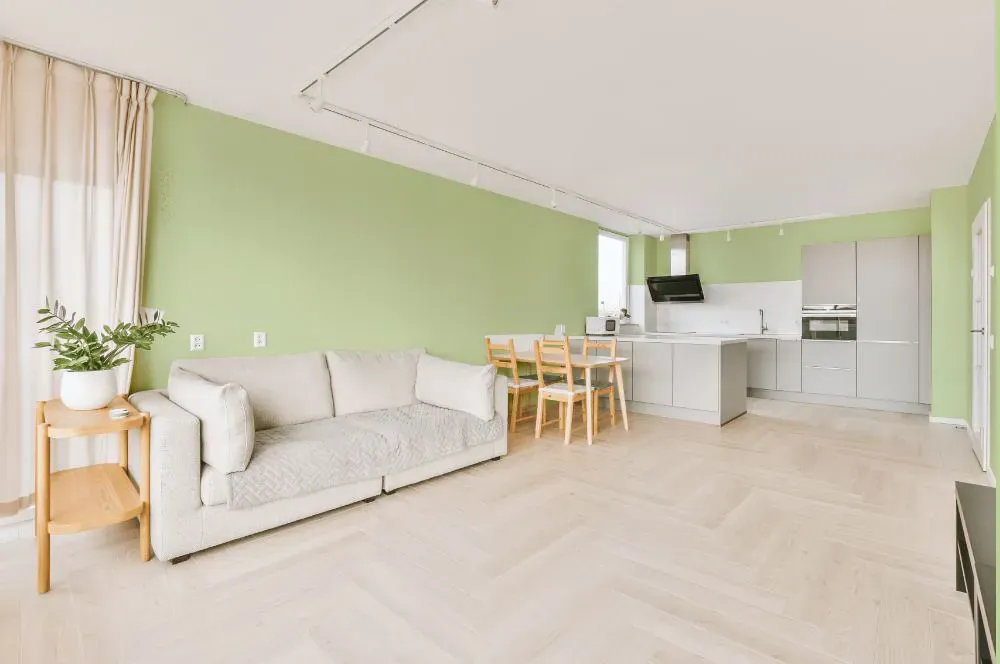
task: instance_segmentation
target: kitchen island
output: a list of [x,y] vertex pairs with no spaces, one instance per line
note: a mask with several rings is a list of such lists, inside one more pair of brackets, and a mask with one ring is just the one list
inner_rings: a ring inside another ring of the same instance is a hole
[[631,358],[631,362],[623,364],[625,397],[630,411],[721,426],[745,413],[747,409],[747,344],[745,339],[695,335],[646,334],[630,336],[619,336],[617,355]]

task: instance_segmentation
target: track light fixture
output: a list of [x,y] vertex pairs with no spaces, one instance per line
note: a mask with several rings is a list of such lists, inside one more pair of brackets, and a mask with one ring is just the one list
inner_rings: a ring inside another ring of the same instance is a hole
[[479,183],[480,165],[477,161],[474,166],[474,173],[472,178],[470,181],[471,186],[478,187]]
[[370,123],[366,122],[364,124],[365,130],[364,139],[361,148],[361,152],[364,154],[368,154],[370,149]]
[[317,93],[310,104],[312,111],[318,113],[323,110],[324,102],[324,82],[326,77],[326,73],[316,79]]
[[659,241],[662,242],[665,240],[665,235],[661,233],[659,236]]
[[780,227],[779,225],[779,231],[778,235],[780,236],[784,236],[785,234],[784,228],[782,224]]
[[730,230],[727,230],[726,233],[726,242],[731,242],[732,239]]
[[556,209],[557,205],[556,190],[551,186],[551,197],[550,206],[552,209]]

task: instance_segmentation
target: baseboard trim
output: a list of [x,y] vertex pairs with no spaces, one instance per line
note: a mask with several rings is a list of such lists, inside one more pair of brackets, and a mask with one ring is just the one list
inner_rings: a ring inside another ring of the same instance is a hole
[[877,400],[829,395],[750,388],[748,392],[749,397],[810,404],[822,405],[919,415],[929,415],[929,406],[923,404]]
[[959,427],[969,430],[970,428],[968,424],[964,419],[958,418],[952,418],[929,416],[929,423],[942,424]]
[[718,426],[722,426],[746,413],[745,409],[741,412],[723,421],[721,412],[693,410],[693,409],[640,402],[628,401],[627,406],[629,412],[634,412],[672,419],[696,422]]

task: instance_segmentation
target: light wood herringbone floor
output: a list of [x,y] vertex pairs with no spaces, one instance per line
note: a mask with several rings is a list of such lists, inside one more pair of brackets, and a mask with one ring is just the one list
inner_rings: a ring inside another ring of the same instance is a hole
[[138,562],[134,526],[53,541],[53,592],[41,598],[34,593],[33,541],[0,544],[0,662],[101,663],[539,662],[790,663],[878,662],[943,664],[971,662],[972,630],[965,598],[953,590],[953,479],[983,481],[963,433],[915,417],[755,401],[751,414],[721,429],[634,415],[632,433],[606,429],[594,445],[563,446],[554,428],[540,442],[519,433],[508,457],[356,506],[205,552],[178,566]]

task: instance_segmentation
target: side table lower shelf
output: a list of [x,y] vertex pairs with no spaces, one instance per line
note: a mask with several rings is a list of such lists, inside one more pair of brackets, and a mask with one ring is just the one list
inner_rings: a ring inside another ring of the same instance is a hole
[[136,489],[121,466],[107,463],[52,473],[50,477],[50,517],[48,525],[49,533],[55,535],[81,532],[126,521],[141,516],[143,509],[143,504]]

